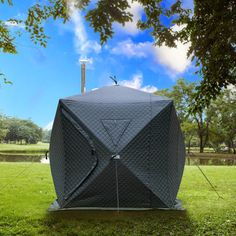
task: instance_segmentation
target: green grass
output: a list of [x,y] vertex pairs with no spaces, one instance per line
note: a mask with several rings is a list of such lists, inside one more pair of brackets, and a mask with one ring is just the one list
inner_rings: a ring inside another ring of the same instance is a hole
[[[186,211],[159,211],[137,212],[102,212],[95,211],[91,212],[86,211],[49,213],[46,210],[55,197],[49,166],[41,164],[19,163],[0,163],[0,235],[120,235],[203,235],[236,235],[236,167],[224,166],[204,166],[202,168],[224,199],[219,199],[209,186],[199,171],[195,166],[186,166],[183,179],[178,197],[182,200]],[[17,174],[23,171],[21,175]]]
[[49,144],[47,143],[43,143],[39,142],[38,144],[26,144],[28,145],[22,144],[4,144],[0,143],[0,155],[27,155],[44,154],[49,148]]

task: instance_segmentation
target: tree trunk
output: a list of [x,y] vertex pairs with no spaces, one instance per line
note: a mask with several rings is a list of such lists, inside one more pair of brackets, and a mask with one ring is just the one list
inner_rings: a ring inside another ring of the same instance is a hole
[[229,155],[231,152],[231,142],[229,141],[227,142],[228,150]]
[[236,150],[233,139],[231,139],[231,146],[233,150],[233,154],[236,154]]
[[188,165],[190,165],[190,157],[189,156],[187,157]]
[[204,147],[202,146],[200,146],[200,153],[204,153]]
[[196,122],[197,120],[198,128],[198,132],[200,147],[200,153],[203,153],[204,152],[204,148],[206,145],[208,140],[209,134],[209,120],[208,120],[205,122],[204,123],[203,115],[202,113],[198,113],[199,117],[195,117]]
[[190,153],[191,141],[192,140],[189,140],[188,145],[188,155]]
[[200,142],[199,143],[200,153],[203,153],[204,151],[203,138],[202,134],[200,132],[199,134],[199,138]]

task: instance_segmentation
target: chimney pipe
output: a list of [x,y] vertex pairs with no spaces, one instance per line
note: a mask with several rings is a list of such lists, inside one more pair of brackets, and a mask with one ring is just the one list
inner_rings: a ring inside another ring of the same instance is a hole
[[86,65],[87,64],[83,63],[81,65],[81,93],[82,95],[85,91],[85,78],[86,80],[85,75]]
[[86,86],[85,88],[86,84],[86,64],[88,61],[88,59],[80,59],[81,67],[81,94],[85,93],[86,89]]

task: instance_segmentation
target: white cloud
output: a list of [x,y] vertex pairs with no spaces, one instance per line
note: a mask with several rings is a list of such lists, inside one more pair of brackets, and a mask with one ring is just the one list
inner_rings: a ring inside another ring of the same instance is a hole
[[[81,45],[79,45],[81,51],[87,53],[93,52],[97,54],[99,54],[101,50],[101,45],[99,44],[95,41],[91,40],[88,40]],[[77,42],[78,44],[78,41]]]
[[131,39],[127,39],[118,43],[115,47],[111,49],[111,53],[117,55],[122,55],[128,58],[146,58],[151,59],[165,67],[168,71],[170,75],[182,73],[191,65],[191,59],[187,58],[187,54],[190,44],[190,43],[184,44],[178,41],[176,42],[177,48],[170,48],[164,45],[159,47],[153,45],[153,43],[149,41],[137,43],[134,43]]
[[22,23],[18,23],[17,21],[13,20],[8,20],[10,21],[5,21],[4,24],[9,27],[20,28],[25,28],[25,25]]
[[114,25],[115,29],[121,32],[123,32],[129,35],[133,35],[131,36],[137,35],[140,31],[137,27],[137,23],[140,18],[141,18],[142,14],[142,9],[143,9],[141,4],[137,2],[132,2],[132,0],[128,0],[130,7],[128,10],[128,12],[132,13],[133,17],[133,21],[131,22],[127,22],[123,27],[121,24],[115,23]]
[[101,49],[101,46],[97,42],[93,40],[89,40],[87,34],[82,17],[79,10],[75,7],[75,2],[76,1],[72,0],[68,2],[68,9],[71,20],[73,25],[73,29],[75,37],[74,40],[76,51],[77,53],[83,57],[85,57],[90,53],[96,53],[96,54],[100,53]]
[[117,46],[111,49],[111,53],[114,54],[119,55],[123,55],[129,58],[135,57],[138,58],[145,58],[149,56],[149,55],[152,51],[152,43],[150,42],[142,42],[135,44],[131,39],[127,39],[118,43]]
[[99,88],[95,88],[91,89],[91,91],[94,91],[98,89]]
[[[179,41],[176,41],[176,47],[171,48],[164,45],[163,45],[159,47],[155,47],[155,57],[158,62],[163,65],[170,69],[172,74],[175,73],[182,73],[190,66],[191,62],[191,60],[187,57],[187,53],[189,48],[191,44],[189,42],[185,44]],[[178,32],[182,30],[182,29],[186,27],[186,23],[182,25],[175,25],[170,28],[175,32]]]
[[169,69],[174,73],[183,73],[191,63],[191,61],[188,57],[187,59],[187,54],[190,44],[191,43],[188,43],[184,44],[178,41],[177,43],[176,41],[176,48],[171,48],[166,46],[156,47],[155,48],[155,59],[161,64],[165,66]]
[[127,80],[119,81],[119,84],[124,86],[140,90],[151,93],[153,93],[158,90],[157,89],[155,86],[150,85],[144,86],[142,88],[143,80],[143,75],[141,73],[135,74],[134,74],[131,80]]
[[157,91],[158,90],[157,87],[150,85],[148,85],[143,87],[142,86],[141,90],[146,92],[153,93]]
[[43,129],[44,130],[51,130],[53,125],[53,121],[49,122]]
[[171,27],[172,31],[177,32],[178,32],[184,29],[187,25],[186,24],[178,25],[176,24]]
[[236,92],[236,86],[232,84],[229,84],[227,87],[227,89],[233,92]]
[[230,94],[230,98],[235,100],[236,98],[236,86],[232,84],[231,84],[227,86],[227,90],[229,90]]
[[131,80],[124,80],[119,82],[119,84],[124,86],[136,89],[140,89],[142,84],[142,74],[135,74]]
[[89,58],[87,57],[83,57],[81,55],[78,61],[78,64],[81,64],[82,61],[84,61],[89,64],[93,64],[94,59],[90,57]]

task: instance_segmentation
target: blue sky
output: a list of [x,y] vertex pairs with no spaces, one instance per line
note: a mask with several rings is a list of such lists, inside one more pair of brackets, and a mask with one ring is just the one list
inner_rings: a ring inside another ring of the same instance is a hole
[[[22,27],[23,36],[17,40],[18,55],[5,54],[1,53],[0,60],[0,71],[4,72],[8,78],[13,82],[13,85],[2,85],[0,88],[0,113],[26,119],[30,119],[42,127],[48,126],[53,121],[58,101],[58,99],[80,93],[80,66],[79,59],[85,57],[91,60],[87,66],[86,77],[87,77],[86,90],[89,90],[111,84],[110,75],[116,75],[120,84],[151,92],[157,89],[169,88],[175,84],[178,78],[183,77],[187,80],[192,81],[196,81],[195,69],[186,55],[187,50],[189,45],[184,45],[177,41],[178,48],[171,49],[164,46],[158,47],[153,47],[153,40],[148,32],[142,32],[137,29],[135,21],[141,17],[142,15],[142,7],[138,4],[134,2],[131,6],[131,11],[134,15],[135,22],[128,23],[124,28],[117,24],[114,25],[115,33],[114,38],[108,41],[106,45],[100,46],[99,41],[99,35],[94,33],[93,31],[83,19],[83,14],[75,10],[72,4],[69,10],[72,20],[65,25],[60,22],[49,21],[45,26],[47,34],[51,37],[49,41],[46,49],[42,48],[31,43],[26,32]],[[29,6],[29,1],[13,1],[13,7],[1,6],[0,13],[4,20],[14,17],[24,17]],[[20,26],[8,26],[13,30]],[[174,30],[178,30],[178,26],[174,26]],[[170,0],[165,2],[169,4]],[[189,4],[190,1],[185,1]]]

